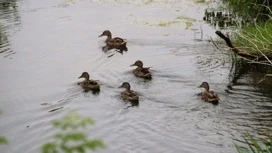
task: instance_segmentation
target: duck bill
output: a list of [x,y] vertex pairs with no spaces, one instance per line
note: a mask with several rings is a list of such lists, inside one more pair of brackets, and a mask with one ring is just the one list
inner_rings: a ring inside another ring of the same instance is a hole
[[102,34],[97,37],[100,37],[105,36]]
[[133,64],[129,66],[133,67],[131,66],[137,66],[135,64]]
[[79,78],[78,76],[78,79],[83,78],[82,74]]
[[123,88],[122,84],[121,86],[117,87],[119,88]]

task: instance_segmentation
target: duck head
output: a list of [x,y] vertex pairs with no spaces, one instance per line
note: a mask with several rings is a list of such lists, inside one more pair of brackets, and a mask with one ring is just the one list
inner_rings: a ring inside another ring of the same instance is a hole
[[130,84],[127,82],[125,82],[120,86],[117,88],[125,88],[126,90],[130,90]]
[[106,36],[109,38],[113,37],[112,36],[111,32],[109,30],[105,30],[99,37]]
[[207,82],[203,82],[199,87],[199,88],[203,88],[207,91],[209,91],[209,84]]
[[86,78],[84,79],[89,80],[89,76],[88,72],[83,72],[81,76],[78,78]]
[[143,62],[139,60],[138,60],[133,64],[130,66],[136,66],[142,68],[143,66]]

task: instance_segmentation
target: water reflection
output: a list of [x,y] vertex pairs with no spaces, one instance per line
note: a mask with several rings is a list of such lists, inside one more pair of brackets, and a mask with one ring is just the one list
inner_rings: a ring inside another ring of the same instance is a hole
[[[223,97],[222,101],[221,101],[217,107],[222,110],[219,116],[222,120],[225,127],[230,127],[222,129],[221,134],[225,135],[231,134],[231,137],[235,140],[237,140],[237,136],[234,135],[235,131],[239,132],[239,136],[246,131],[248,131],[253,134],[258,134],[263,135],[268,132],[271,132],[272,121],[271,118],[272,113],[271,110],[272,106],[271,99],[272,92],[271,90],[271,86],[266,85],[266,86],[258,83],[262,77],[263,73],[267,72],[267,68],[247,64],[246,61],[229,61],[230,57],[228,55],[224,54],[221,55],[217,53],[216,57],[212,52],[210,55],[201,55],[197,56],[197,60],[196,65],[201,72],[201,75],[207,76],[211,79],[206,80],[211,82],[216,90],[218,90],[220,98]],[[224,83],[218,82],[217,78],[219,77],[223,69],[227,66],[230,71],[223,74],[229,74],[228,78],[225,82],[225,88]],[[229,131],[224,134],[224,130]],[[204,108],[200,111],[206,111]],[[223,63],[228,63],[231,65],[225,64]],[[235,60],[235,57],[231,58]]]
[[121,54],[123,54],[124,51],[128,51],[127,47],[125,46],[121,46],[117,47],[111,46],[106,44],[106,45],[102,47],[102,51],[107,52],[111,50],[114,50],[115,48],[115,51]]
[[234,26],[236,23],[234,19],[236,17],[233,14],[227,11],[220,11],[206,10],[204,15],[203,20],[206,21],[212,25],[216,27],[220,27],[221,28],[225,27]]
[[[245,61],[242,60],[238,61],[233,61],[230,69],[230,73],[229,76],[230,80],[230,84],[227,86],[229,90],[226,91],[232,90],[234,88],[231,86],[240,85],[247,85],[251,84],[252,85],[256,88],[255,90],[263,94],[269,96],[267,97],[272,97],[272,91],[270,90],[272,85],[272,81],[271,78],[267,77],[266,79],[263,79],[264,74],[268,74],[270,69],[272,68],[260,65],[249,64]],[[242,81],[246,79],[247,80],[246,82]],[[240,83],[243,82],[245,83]]]
[[4,21],[0,23],[0,53],[3,53],[3,57],[6,58],[16,53],[11,49],[9,40],[10,34],[10,30],[16,26],[20,23],[20,19],[17,8],[18,8],[16,0],[2,0],[0,3],[0,18]]
[[230,120],[227,122],[235,124],[234,129],[243,133],[246,131],[250,131],[250,133],[254,133],[260,136],[264,135],[268,132],[272,132],[270,127],[272,126],[272,115],[271,110],[272,106],[271,99],[272,92],[270,87],[272,86],[259,84],[259,81],[267,70],[266,68],[254,65],[250,65],[245,61],[241,60],[239,61],[233,61],[230,70],[229,80],[229,84],[226,89],[228,100],[224,107],[228,108],[225,113],[229,115],[227,115],[226,120]]

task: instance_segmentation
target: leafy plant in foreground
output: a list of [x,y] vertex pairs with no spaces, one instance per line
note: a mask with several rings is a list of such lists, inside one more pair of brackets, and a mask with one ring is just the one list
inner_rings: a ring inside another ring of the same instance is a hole
[[[8,143],[8,139],[7,141],[6,137],[2,136],[0,136],[0,144],[7,144]],[[0,109],[0,115],[2,113]],[[0,41],[0,43],[1,43],[1,42]]]
[[8,140],[4,137],[0,137],[0,144],[7,144],[8,142]]
[[248,148],[241,146],[235,143],[234,144],[238,153],[272,153],[272,136],[270,135],[268,136],[266,140],[262,142],[258,142],[253,136],[248,133],[243,137],[243,138],[248,146]]
[[60,132],[54,135],[54,141],[50,142],[47,143],[42,146],[42,152],[45,153],[58,153],[62,152],[67,153],[84,153],[88,150],[94,150],[97,148],[104,148],[105,146],[103,142],[101,140],[97,139],[91,139],[93,140],[88,139],[85,133],[81,132],[83,128],[84,128],[88,125],[93,125],[94,121],[89,117],[83,117],[78,114],[74,113],[70,113],[63,118],[62,119],[53,121],[53,126],[62,130],[62,132]]

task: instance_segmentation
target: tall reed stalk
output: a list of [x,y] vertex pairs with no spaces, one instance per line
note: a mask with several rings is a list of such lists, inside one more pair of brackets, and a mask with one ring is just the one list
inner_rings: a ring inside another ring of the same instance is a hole
[[271,135],[267,136],[266,140],[265,140],[261,142],[259,141],[250,134],[247,132],[245,136],[243,136],[243,138],[247,146],[247,147],[242,146],[235,143],[234,144],[238,153],[272,153],[272,137]]

